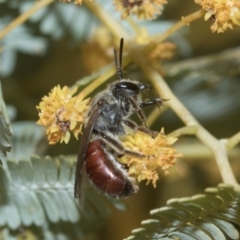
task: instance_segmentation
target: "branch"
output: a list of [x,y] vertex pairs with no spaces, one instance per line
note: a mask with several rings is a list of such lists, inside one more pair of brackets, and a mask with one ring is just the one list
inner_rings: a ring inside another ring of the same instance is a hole
[[240,143],[240,132],[237,133],[230,138],[226,139],[223,140],[225,141],[223,141],[225,145],[227,150],[231,150],[233,148],[239,143]]
[[43,1],[39,1],[35,4],[28,10],[22,14],[14,20],[8,25],[0,32],[0,40],[5,37],[8,33],[18,26],[25,22],[27,20],[36,12],[40,9],[54,1],[55,0],[41,0]]
[[[206,165],[208,160],[208,163],[212,158],[212,154],[210,150],[204,145],[195,138],[194,140],[191,136],[191,138],[184,138],[184,141],[178,141],[174,144],[174,148],[180,153],[184,156],[184,160],[191,161],[189,162],[196,161],[201,162],[206,161]],[[229,158],[234,162],[231,163],[236,163],[236,165],[240,155],[240,148],[231,149],[228,153]],[[167,136],[171,136],[171,132],[170,134]],[[235,174],[237,171],[236,169]]]
[[[181,28],[189,25],[191,22],[196,20],[204,15],[205,11],[201,9],[185,17],[182,17],[182,20],[179,21],[172,26],[164,32],[151,37],[152,41],[148,44],[145,46],[144,51],[146,53],[148,53],[152,51],[156,46],[158,44],[164,41],[175,32]],[[136,33],[136,28],[135,31]]]
[[190,23],[202,17],[205,13],[205,11],[201,9],[185,17],[182,17],[182,20],[179,21],[173,25],[168,29],[164,32],[151,37],[151,38],[155,40],[156,43],[160,43],[167,39],[170,36],[175,32],[181,28],[185,26],[189,26]]
[[188,126],[180,128],[169,134],[168,135],[169,137],[173,137],[177,138],[183,135],[195,135],[197,131],[197,129],[198,129],[196,125],[192,125],[194,126]]

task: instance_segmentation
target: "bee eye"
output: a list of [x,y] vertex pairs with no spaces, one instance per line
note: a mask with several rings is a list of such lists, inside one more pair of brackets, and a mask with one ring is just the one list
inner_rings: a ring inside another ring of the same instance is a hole
[[130,82],[120,82],[116,84],[115,87],[120,90],[120,89],[124,89],[132,91],[138,93],[139,91],[139,86],[137,84]]
[[119,82],[114,84],[114,88],[112,90],[113,96],[119,100],[122,99],[126,99],[127,96],[134,96],[134,97],[138,95],[140,90],[138,84],[137,84],[133,82],[127,81],[122,81],[124,82]]

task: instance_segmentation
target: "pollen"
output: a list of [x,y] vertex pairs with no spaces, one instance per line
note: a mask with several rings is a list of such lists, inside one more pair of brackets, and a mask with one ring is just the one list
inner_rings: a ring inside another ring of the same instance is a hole
[[213,23],[211,27],[212,32],[219,32],[217,33],[223,32],[229,28],[232,29],[236,26],[240,26],[240,1],[238,0],[195,0],[196,3],[201,5],[204,10],[206,10],[205,19],[206,20],[212,20]]
[[165,4],[168,2],[165,0],[115,0],[115,2],[116,10],[122,12],[122,17],[123,19],[127,17],[131,14],[135,15],[140,19],[152,19],[156,18],[157,15],[161,14],[163,8],[163,4]]
[[46,133],[48,138],[49,144],[56,144],[58,141],[68,143],[71,135],[70,133],[71,131],[76,139],[78,139],[78,135],[80,134],[82,129],[82,125],[85,119],[88,108],[89,98],[84,100],[84,94],[80,92],[77,96],[73,96],[77,91],[77,87],[70,89],[66,86],[62,88],[58,85],[52,89],[48,96],[44,96],[39,104],[36,108],[38,109],[39,113],[39,119],[36,123],[43,126],[46,128]]
[[156,182],[159,178],[158,176],[158,172],[161,168],[166,175],[168,173],[167,169],[174,165],[176,161],[176,158],[181,156],[181,154],[176,153],[176,151],[171,145],[178,139],[174,138],[165,136],[163,129],[161,132],[154,138],[147,134],[139,131],[127,135],[123,142],[124,146],[126,148],[139,153],[145,157],[140,157],[129,155],[124,155],[123,157],[119,158],[119,162],[123,164],[128,166],[128,174],[136,178],[138,182],[145,180],[147,181],[147,184],[152,183],[155,188],[156,186]]

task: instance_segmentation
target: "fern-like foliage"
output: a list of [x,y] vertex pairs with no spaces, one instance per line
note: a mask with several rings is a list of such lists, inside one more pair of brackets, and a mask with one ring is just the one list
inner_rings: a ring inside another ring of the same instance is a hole
[[[0,168],[0,227],[5,227],[5,233],[17,229],[21,226],[30,229],[35,226],[42,231],[41,236],[52,236],[41,239],[57,239],[57,233],[68,236],[72,235],[69,239],[79,239],[88,231],[92,232],[100,226],[111,215],[111,211],[97,191],[85,184],[85,200],[83,205],[80,209],[78,202],[74,200],[73,193],[73,186],[75,171],[75,156],[73,159],[62,156],[58,158],[54,159],[48,156],[43,159],[37,155],[33,155],[30,160],[25,159],[18,162],[14,161],[7,161],[7,168]],[[119,208],[124,209],[124,203],[113,201],[114,205]]]
[[13,161],[17,162],[21,159],[30,159],[31,155],[34,153],[41,155],[43,155],[45,149],[46,149],[47,145],[45,133],[44,128],[43,128],[35,123],[37,122],[29,121],[18,121],[12,123],[12,127],[13,135],[11,139],[11,145],[13,150],[9,153],[7,155],[7,159],[11,159],[11,161]]
[[1,81],[0,84],[0,140],[1,138],[0,145],[0,156],[5,156],[7,155],[5,154],[11,150],[10,142],[10,138],[12,134],[12,132],[9,119],[7,113],[5,103],[3,99],[2,92]]
[[207,194],[197,195],[189,198],[173,199],[168,201],[166,207],[153,210],[150,212],[152,219],[141,221],[142,228],[136,229],[132,231],[132,235],[124,240],[143,240],[150,239],[159,240],[157,239],[166,240],[174,239],[189,240],[212,240],[239,239],[239,233],[236,227],[240,225],[240,191],[235,189],[231,186],[225,184],[221,184],[216,188],[210,188],[206,189]]

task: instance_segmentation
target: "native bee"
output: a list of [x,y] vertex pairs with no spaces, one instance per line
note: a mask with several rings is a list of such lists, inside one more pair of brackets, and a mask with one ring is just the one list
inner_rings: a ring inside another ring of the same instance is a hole
[[[164,100],[159,98],[149,101],[143,101],[141,92],[150,90],[150,85],[144,85],[137,81],[130,80],[123,77],[122,63],[123,37],[120,41],[119,60],[115,48],[114,53],[116,69],[118,80],[112,83],[104,90],[96,95],[92,100],[90,104],[90,109],[87,117],[78,155],[76,168],[74,196],[81,201],[82,195],[82,180],[85,169],[87,175],[91,183],[99,190],[109,197],[118,198],[127,197],[137,192],[138,188],[133,177],[130,177],[127,172],[127,166],[122,165],[117,161],[117,157],[126,154],[143,157],[142,153],[135,152],[128,149],[125,149],[119,137],[125,134],[130,128],[134,131],[142,131],[153,136],[155,134],[147,128],[143,108],[147,106],[154,105],[160,106]],[[144,126],[139,126],[128,118],[136,112]]]

